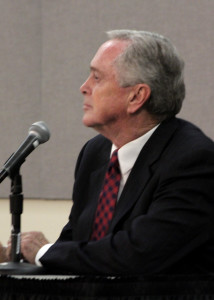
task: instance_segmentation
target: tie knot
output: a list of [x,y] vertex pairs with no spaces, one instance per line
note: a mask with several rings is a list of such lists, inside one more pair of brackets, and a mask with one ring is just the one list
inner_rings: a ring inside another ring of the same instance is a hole
[[109,168],[114,168],[112,167],[116,168],[119,168],[118,153],[118,149],[116,149],[112,154],[109,164]]

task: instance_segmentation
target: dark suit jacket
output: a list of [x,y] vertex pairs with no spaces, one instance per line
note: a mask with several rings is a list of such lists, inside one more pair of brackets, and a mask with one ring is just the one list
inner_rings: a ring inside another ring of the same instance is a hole
[[89,241],[93,221],[98,199],[107,165],[110,158],[111,142],[100,135],[89,141],[82,150],[79,156],[75,172],[75,182],[73,192],[73,205],[68,224],[64,228],[58,240],[40,260],[45,267],[61,270],[75,274],[123,274],[186,273],[200,273],[214,272],[214,143],[209,139],[195,126],[180,119],[173,118],[162,123],[154,133],[142,150],[132,170],[119,200],[108,234],[101,240],[94,242]]

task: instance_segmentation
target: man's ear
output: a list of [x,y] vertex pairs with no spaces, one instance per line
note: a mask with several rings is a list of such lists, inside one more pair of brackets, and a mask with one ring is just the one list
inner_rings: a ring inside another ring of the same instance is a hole
[[137,112],[145,103],[149,98],[151,94],[151,88],[146,84],[138,84],[133,87],[132,93],[130,93],[130,98],[128,108],[128,112],[131,114]]

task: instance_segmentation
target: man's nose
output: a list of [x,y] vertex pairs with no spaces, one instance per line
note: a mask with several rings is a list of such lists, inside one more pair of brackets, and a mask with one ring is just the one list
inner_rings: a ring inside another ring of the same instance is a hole
[[88,94],[90,90],[88,82],[88,78],[81,86],[80,88],[80,92],[85,95],[86,94]]

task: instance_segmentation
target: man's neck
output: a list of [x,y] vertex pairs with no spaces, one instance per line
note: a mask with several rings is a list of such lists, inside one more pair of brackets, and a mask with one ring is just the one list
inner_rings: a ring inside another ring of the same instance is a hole
[[131,119],[120,126],[116,127],[114,124],[113,128],[103,128],[99,130],[98,131],[107,138],[115,145],[119,148],[145,134],[153,128],[158,125],[158,121],[153,118],[150,117],[142,119],[143,118],[135,118]]
[[155,123],[139,129],[138,130],[134,130],[131,132],[130,133],[126,131],[127,132],[120,132],[119,135],[115,136],[114,136],[110,139],[114,145],[115,144],[118,148],[120,148],[126,144],[134,140],[135,140],[144,135],[158,124],[159,123]]

